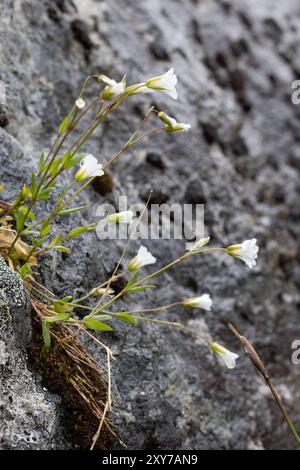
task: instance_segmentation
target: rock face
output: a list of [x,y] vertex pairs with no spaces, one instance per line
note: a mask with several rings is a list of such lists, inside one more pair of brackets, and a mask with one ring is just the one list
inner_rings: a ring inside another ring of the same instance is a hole
[[62,438],[59,429],[59,410],[58,405],[59,401],[46,390],[42,388],[34,374],[28,368],[28,359],[26,351],[28,338],[30,334],[30,318],[28,306],[28,297],[20,277],[8,267],[2,257],[0,257],[0,367],[1,371],[0,402],[1,433],[0,444],[0,449],[52,449],[61,447]]
[[[6,99],[0,109],[0,123],[5,129],[0,132],[1,182],[6,183],[5,198],[13,197],[36,163],[40,150],[48,147],[58,125],[72,104],[86,75],[100,72],[119,79],[126,73],[130,83],[164,72],[172,65],[179,77],[178,102],[161,95],[135,96],[129,104],[111,117],[86,148],[105,161],[120,147],[138,122],[141,114],[152,102],[181,121],[193,124],[189,135],[170,136],[159,135],[132,150],[112,166],[113,191],[104,197],[91,188],[81,198],[91,209],[81,216],[84,222],[94,220],[96,207],[106,201],[116,203],[119,194],[126,194],[130,204],[143,201],[148,190],[153,189],[157,200],[162,198],[170,203],[190,204],[205,203],[206,228],[215,245],[226,245],[256,236],[261,248],[258,266],[251,272],[239,261],[217,256],[199,256],[162,276],[154,297],[150,294],[140,295],[137,302],[126,300],[121,306],[133,308],[166,304],[182,298],[208,292],[214,297],[214,310],[207,314],[175,310],[159,318],[182,320],[191,328],[236,350],[240,347],[226,328],[229,320],[257,346],[296,424],[300,429],[299,392],[299,367],[291,364],[291,342],[300,338],[299,309],[299,117],[299,108],[291,103],[291,84],[300,75],[299,28],[300,7],[298,0],[241,2],[237,1],[158,0],[142,1],[15,1],[3,0],[1,7],[1,59],[0,78],[6,85]],[[204,344],[179,331],[146,324],[134,328],[117,325],[113,333],[101,338],[114,350],[114,408],[120,435],[129,448],[164,449],[293,448],[294,444],[266,389],[246,358],[241,358],[235,371],[226,371]],[[124,242],[98,241],[92,234],[73,244],[74,252],[70,258],[58,255],[45,258],[41,267],[44,282],[59,295],[83,292],[111,273]],[[48,418],[32,425],[21,402],[12,412],[29,434],[29,443],[22,436],[17,443],[4,437],[6,447],[54,448],[57,444],[52,435],[60,423],[56,397],[36,388],[36,378],[26,369],[26,353],[21,353],[20,375],[11,369],[3,386],[6,393],[12,385],[11,373],[17,383],[26,383],[25,401],[32,419],[33,407]],[[162,265],[183,252],[183,240],[144,241]],[[86,345],[101,362],[105,360],[100,351],[86,340]],[[15,309],[4,292],[4,313]],[[12,422],[5,416],[5,437],[11,430]],[[134,242],[128,253],[128,258],[134,254],[140,243]],[[12,364],[18,347],[12,345]]]

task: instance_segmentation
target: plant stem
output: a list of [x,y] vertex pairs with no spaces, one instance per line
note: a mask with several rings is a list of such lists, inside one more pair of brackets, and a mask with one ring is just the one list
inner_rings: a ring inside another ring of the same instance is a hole
[[208,252],[217,252],[219,251],[226,252],[226,248],[205,248],[207,249],[203,249],[195,251],[187,252],[182,255],[158,270],[147,276],[134,283],[131,287],[135,287],[152,278],[157,276],[178,263],[196,254]]
[[256,369],[257,369],[263,378],[270,390],[281,413],[283,417],[287,423],[290,430],[295,440],[300,448],[300,437],[285,408],[279,395],[263,362],[256,350],[253,346],[245,337],[240,334],[232,324],[228,324],[228,327],[239,340],[243,346],[244,350],[246,354],[251,360]]

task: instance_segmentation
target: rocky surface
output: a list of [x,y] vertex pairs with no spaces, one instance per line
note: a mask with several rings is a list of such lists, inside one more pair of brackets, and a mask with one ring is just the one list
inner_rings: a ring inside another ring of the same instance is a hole
[[[111,168],[115,190],[104,198],[91,189],[81,197],[92,206],[82,217],[89,221],[94,218],[96,206],[107,200],[116,203],[118,194],[127,194],[130,203],[141,202],[150,188],[172,203],[205,203],[206,226],[214,244],[226,244],[257,236],[261,249],[259,263],[252,272],[238,261],[218,256],[198,257],[163,276],[154,298],[149,294],[141,297],[132,307],[161,304],[208,290],[215,299],[213,312],[206,314],[177,310],[161,317],[171,319],[180,317],[190,327],[235,349],[239,347],[225,325],[230,320],[258,347],[299,429],[299,368],[291,364],[291,342],[300,337],[299,314],[299,107],[291,104],[291,82],[299,77],[300,6],[297,0],[253,2],[198,0],[104,1],[90,0],[22,1],[2,0],[0,21],[1,55],[0,79],[6,84],[6,103],[0,107],[0,124],[5,128],[0,135],[1,180],[6,184],[6,197],[12,197],[37,160],[39,151],[47,147],[59,123],[76,97],[83,78],[89,73],[105,73],[118,79],[126,73],[130,82],[140,81],[174,66],[179,79],[177,102],[160,95],[134,97],[130,105],[111,117],[87,148],[105,161],[122,144],[151,102],[194,127],[189,135],[168,136],[159,135],[128,153]],[[267,391],[246,358],[242,358],[234,371],[226,371],[204,345],[177,331],[144,324],[136,328],[119,326],[105,338],[115,353],[114,371],[115,419],[122,438],[130,448],[203,449],[293,448],[294,444]],[[72,257],[58,255],[44,259],[42,271],[45,282],[59,294],[84,291],[111,271],[124,243],[100,242],[91,234],[75,244]],[[184,241],[175,240],[146,242],[161,265],[184,251]],[[41,394],[39,401],[54,427],[59,425],[56,397]],[[48,448],[56,446],[45,420],[39,426],[33,447]],[[36,401],[35,377],[28,375],[25,400],[31,407]],[[102,361],[102,353],[87,342],[87,346]],[[127,255],[132,255],[138,247],[135,242]],[[7,446],[15,447],[12,439]]]
[[41,387],[40,380],[28,369],[27,344],[30,334],[30,311],[28,307],[28,297],[20,277],[8,267],[2,257],[0,257],[0,367],[1,374],[0,395],[0,412],[1,426],[0,449],[50,449],[61,448],[63,440],[60,428],[60,416],[59,401],[55,396],[51,396],[47,390]]

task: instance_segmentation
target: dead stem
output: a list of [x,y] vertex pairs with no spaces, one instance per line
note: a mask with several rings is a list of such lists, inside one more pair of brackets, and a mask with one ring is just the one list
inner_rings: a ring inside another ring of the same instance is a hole
[[279,395],[263,362],[259,355],[251,343],[243,336],[242,336],[232,324],[228,324],[228,326],[231,331],[239,340],[242,345],[247,356],[248,356],[255,367],[259,372],[263,378],[266,384],[270,390],[281,413],[283,417],[287,423],[290,430],[295,440],[300,448],[300,437],[287,412]]

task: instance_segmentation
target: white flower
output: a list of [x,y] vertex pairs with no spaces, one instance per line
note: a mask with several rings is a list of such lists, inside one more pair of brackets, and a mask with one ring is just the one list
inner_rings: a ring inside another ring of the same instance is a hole
[[145,83],[137,83],[139,84],[132,85],[126,88],[126,94],[131,95],[138,94],[153,93],[153,90],[147,87]]
[[214,342],[210,344],[211,347],[214,352],[221,356],[225,363],[228,368],[231,369],[235,368],[236,364],[236,360],[238,359],[239,355],[230,351],[216,342]]
[[188,247],[188,251],[195,251],[200,249],[204,246],[208,244],[210,240],[210,237],[207,237],[200,239],[194,244],[189,248]]
[[178,123],[175,119],[169,116],[165,113],[163,112],[159,112],[158,114],[158,118],[162,120],[165,124],[165,129],[169,132],[178,132],[189,131],[192,125],[183,123]]
[[186,299],[181,302],[182,305],[186,307],[193,308],[201,308],[210,312],[212,304],[212,300],[209,294],[205,293],[199,297]]
[[101,75],[98,79],[107,85],[101,95],[102,99],[109,100],[118,96],[124,93],[126,86],[126,77],[123,78],[122,81],[118,82],[104,75]]
[[141,245],[136,256],[129,262],[128,267],[128,271],[135,271],[146,265],[155,263],[156,262],[156,258],[152,256],[152,254],[148,251],[146,247],[142,246]]
[[88,178],[98,176],[102,176],[104,173],[103,169],[102,171],[102,166],[94,156],[90,154],[88,154],[81,160],[80,165],[81,168],[76,172],[75,178],[77,181],[81,181]]
[[81,97],[77,99],[75,103],[75,104],[77,108],[77,109],[81,110],[82,109],[86,106],[86,103]]
[[177,99],[177,89],[176,91],[177,78],[174,72],[174,70],[172,67],[169,71],[162,75],[154,77],[147,81],[146,82],[146,86],[151,89],[162,91],[169,95],[170,96],[175,99]]
[[121,212],[108,215],[106,218],[109,222],[121,223],[125,223],[130,224],[133,222],[133,212],[129,210],[130,211],[123,211]]
[[226,250],[228,254],[232,256],[240,259],[245,262],[247,266],[251,269],[252,267],[256,265],[256,260],[258,253],[259,248],[256,242],[257,242],[255,238],[245,241],[240,244],[228,246]]

